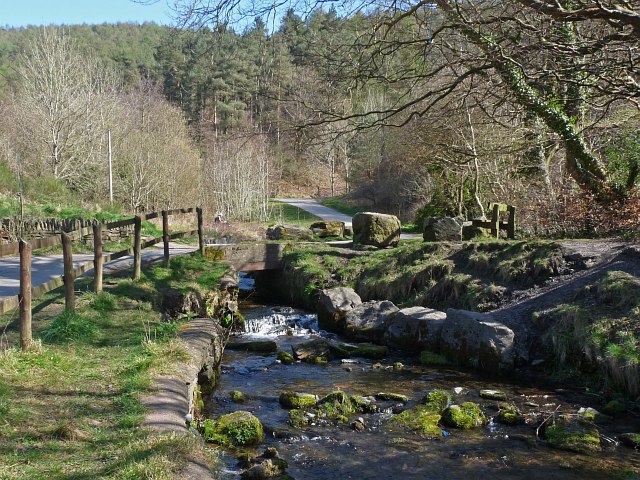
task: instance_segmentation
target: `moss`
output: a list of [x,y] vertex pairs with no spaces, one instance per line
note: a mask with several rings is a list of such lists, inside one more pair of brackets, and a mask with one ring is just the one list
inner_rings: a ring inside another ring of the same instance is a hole
[[277,354],[276,358],[281,361],[282,364],[288,365],[293,363],[294,359],[292,355],[287,352],[283,351],[278,351]]
[[314,357],[310,357],[310,363],[312,363],[318,365],[327,365],[328,363],[328,361],[326,357],[322,356],[312,356]]
[[525,423],[525,418],[517,408],[514,404],[501,404],[500,409],[495,419],[500,423],[506,425],[519,425]]
[[329,394],[318,401],[317,409],[325,414],[329,418],[334,419],[347,418],[352,415],[358,413],[362,413],[362,409],[358,403],[359,402],[353,400],[352,397],[341,391],[337,391]]
[[554,425],[547,426],[544,431],[544,438],[550,446],[561,449],[581,453],[591,453],[601,451],[600,437],[597,428],[591,423],[578,418],[578,419],[566,416],[560,416]]
[[248,412],[244,411],[238,411],[223,416],[216,420],[207,419],[203,424],[204,436],[206,440],[226,447],[255,445],[261,443],[264,439],[264,433],[262,424],[255,416]]
[[482,389],[484,390],[480,390],[480,397],[486,399],[499,401],[503,401],[507,399],[506,393],[500,390]]
[[354,347],[345,346],[346,350],[350,356],[357,357],[372,359],[382,359],[388,355],[388,348],[387,346],[371,344],[372,343],[361,343]]
[[351,397],[352,402],[355,404],[357,410],[363,413],[377,413],[379,410],[378,406],[375,403],[373,397],[365,397],[356,395]]
[[289,424],[293,427],[297,428],[301,428],[309,424],[309,418],[306,416],[304,411],[297,409],[293,409],[289,411]]
[[550,325],[544,341],[552,347],[551,352],[559,369],[573,367],[583,372],[592,372],[607,383],[619,386],[628,394],[634,397],[640,394],[640,279],[623,272],[611,271],[599,281],[580,290],[573,303],[560,305],[551,311],[538,317],[538,323]]
[[444,410],[442,414],[442,423],[450,427],[461,429],[469,429],[481,426],[486,423],[486,418],[478,405],[472,402],[466,402],[459,405],[451,405]]
[[408,401],[408,397],[406,395],[388,392],[380,392],[375,395],[375,398],[379,400],[386,401],[397,401],[405,403]]
[[317,402],[317,398],[313,395],[296,393],[296,392],[287,391],[281,393],[279,397],[279,402],[282,407],[288,409],[303,409],[315,406]]
[[421,405],[405,411],[393,417],[392,422],[403,426],[419,433],[429,438],[442,438],[442,431],[438,424],[441,418],[440,414],[433,411],[430,407]]
[[626,406],[624,402],[616,399],[610,401],[602,407],[602,413],[614,417],[618,417],[623,415],[626,411]]
[[452,398],[451,394],[445,390],[439,389],[435,389],[430,392],[422,399],[422,403],[424,404],[433,411],[440,413],[444,410],[451,404]]
[[441,366],[446,365],[449,363],[447,359],[443,355],[426,350],[420,353],[419,361],[421,365]]
[[235,391],[231,392],[230,397],[231,395],[231,400],[236,403],[244,403],[245,399],[245,395],[240,391]]

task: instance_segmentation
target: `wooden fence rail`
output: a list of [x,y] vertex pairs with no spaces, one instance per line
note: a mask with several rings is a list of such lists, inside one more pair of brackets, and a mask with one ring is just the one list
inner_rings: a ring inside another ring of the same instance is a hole
[[[176,209],[148,214],[114,222],[104,223],[94,222],[90,227],[84,222],[79,222],[80,228],[54,236],[32,239],[31,243],[23,240],[9,244],[0,245],[0,257],[20,255],[20,294],[0,300],[0,315],[20,307],[20,323],[21,347],[26,350],[31,343],[31,299],[61,286],[65,285],[65,307],[72,310],[75,308],[75,278],[94,267],[94,290],[98,292],[102,291],[103,263],[133,254],[133,278],[139,280],[141,273],[141,251],[162,241],[164,245],[164,261],[168,266],[169,254],[169,240],[197,234],[199,242],[199,251],[204,252],[203,223],[202,209],[198,208]],[[64,274],[34,287],[31,283],[31,259],[33,250],[55,246],[63,245],[63,256]],[[104,255],[102,249],[102,231],[130,226],[134,225],[134,247]],[[88,262],[75,268],[73,266],[72,241],[84,238],[88,235],[93,235],[94,257],[93,262]],[[169,233],[168,216],[192,213],[196,212],[198,226],[197,230]],[[163,218],[163,236],[142,241],[141,228],[141,221],[161,217]]]

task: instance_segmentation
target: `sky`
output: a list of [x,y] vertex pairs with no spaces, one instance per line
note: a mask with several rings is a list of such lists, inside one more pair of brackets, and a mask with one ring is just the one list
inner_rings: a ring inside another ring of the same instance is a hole
[[152,5],[141,5],[129,0],[0,0],[0,26],[19,27],[30,25],[70,24],[94,24],[124,22],[140,23],[153,22],[166,25],[171,23],[171,13],[165,0],[160,0]]

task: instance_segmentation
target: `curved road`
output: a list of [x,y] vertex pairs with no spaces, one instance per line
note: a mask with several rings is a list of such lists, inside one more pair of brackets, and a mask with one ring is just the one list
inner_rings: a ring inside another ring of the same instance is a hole
[[[50,256],[32,256],[32,285],[36,286],[63,275],[63,262],[62,255],[52,255]],[[0,259],[0,298],[13,296],[19,294],[19,257],[7,257]],[[104,273],[111,273],[133,266],[133,255],[128,255],[104,264]],[[142,251],[142,264],[149,264],[163,260],[163,249],[162,244],[158,244],[153,248],[149,248]],[[170,256],[182,255],[193,252],[197,248],[170,242]],[[83,254],[74,254],[74,267],[78,267],[83,264],[93,262],[93,255]],[[92,268],[87,273],[92,272]]]
[[339,221],[344,222],[346,226],[352,226],[352,217],[320,204],[315,200],[307,198],[274,198],[276,201],[289,204],[306,211],[326,221]]
[[[327,221],[339,221],[344,222],[346,226],[352,226],[352,217],[320,204],[315,200],[307,198],[274,198],[275,201],[289,204],[299,208],[319,217],[320,218]],[[414,239],[422,239],[422,234],[401,233],[401,239],[407,240]]]

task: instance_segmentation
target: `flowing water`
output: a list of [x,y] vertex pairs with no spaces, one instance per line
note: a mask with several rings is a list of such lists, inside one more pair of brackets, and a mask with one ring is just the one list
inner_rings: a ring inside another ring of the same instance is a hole
[[[328,366],[297,363],[287,366],[276,361],[275,354],[263,355],[228,350],[224,353],[221,380],[206,404],[212,417],[238,410],[248,410],[259,418],[265,427],[266,442],[255,451],[260,454],[266,446],[274,446],[289,465],[288,473],[297,480],[359,479],[541,479],[640,479],[640,454],[613,441],[616,435],[630,431],[640,431],[640,424],[629,419],[614,421],[602,428],[604,448],[602,453],[589,456],[553,449],[536,440],[536,427],[554,411],[575,413],[582,406],[591,406],[592,397],[583,393],[548,390],[527,386],[527,379],[511,380],[484,378],[476,373],[444,368],[429,368],[411,364],[409,359],[394,355],[380,362],[362,359],[329,362]],[[490,420],[486,427],[470,431],[447,430],[442,440],[429,440],[409,431],[392,426],[389,421],[394,412],[417,404],[424,395],[435,387],[457,392],[455,402],[473,401],[479,403],[489,419],[497,412],[497,402],[481,399],[478,391],[485,388],[500,389],[527,415],[528,425],[512,427],[497,424]],[[336,390],[342,390],[349,394],[370,395],[380,392],[392,392],[406,395],[411,399],[407,405],[388,402],[384,413],[355,415],[364,419],[365,431],[355,431],[348,423],[318,424],[299,429],[291,427],[288,422],[288,412],[278,404],[280,392],[287,391],[324,395]],[[308,340],[309,336],[318,334],[315,316],[286,307],[254,307],[245,313],[248,333],[243,336],[275,340],[280,350],[290,351],[291,344]],[[224,457],[228,468],[225,478],[239,478],[234,459],[230,453]],[[230,393],[235,390],[243,392],[247,399],[243,404],[232,403]],[[399,360],[406,365],[401,371],[394,370],[392,366]]]

